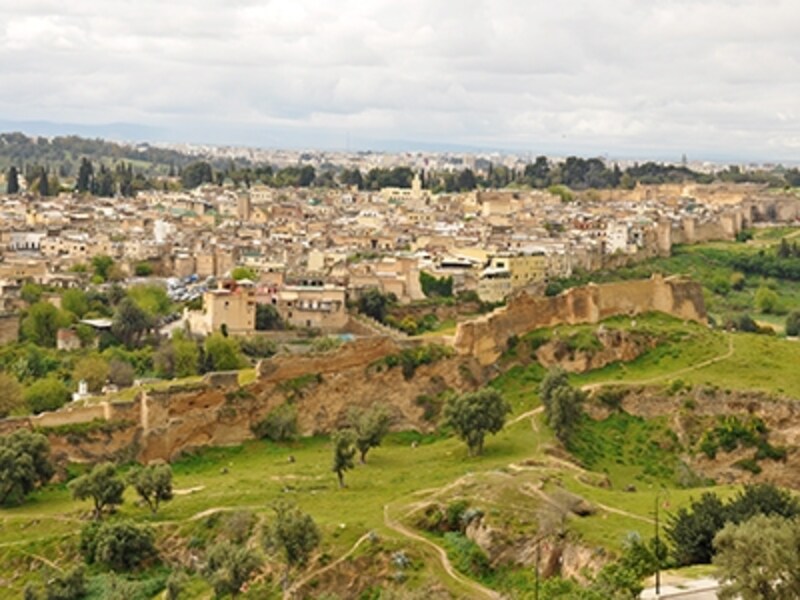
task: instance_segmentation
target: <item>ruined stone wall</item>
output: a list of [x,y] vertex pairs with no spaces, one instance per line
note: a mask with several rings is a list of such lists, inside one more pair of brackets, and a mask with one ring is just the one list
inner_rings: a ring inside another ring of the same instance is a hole
[[0,315],[0,345],[16,342],[18,339],[20,321],[18,315]]
[[508,338],[514,335],[521,335],[538,328],[564,324],[594,323],[609,317],[622,314],[632,315],[653,311],[663,312],[680,318],[705,322],[706,314],[701,287],[698,283],[675,277],[665,279],[659,275],[654,275],[651,279],[585,286],[570,289],[555,297],[534,297],[522,295],[512,299],[507,306],[501,308],[486,316],[459,324],[454,344],[458,354],[475,357],[481,365],[489,365],[498,359],[507,346]]
[[294,355],[290,356],[279,355],[260,362],[258,368],[259,379],[272,382],[282,381],[296,378],[311,373],[322,374],[340,371],[359,365],[368,364],[385,356],[399,351],[399,345],[388,337],[372,337],[356,340],[347,344],[334,351],[323,353],[298,356]]

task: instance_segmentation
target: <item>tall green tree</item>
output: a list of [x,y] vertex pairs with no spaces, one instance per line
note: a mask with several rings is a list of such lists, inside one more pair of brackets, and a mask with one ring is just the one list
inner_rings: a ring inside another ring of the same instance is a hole
[[6,190],[7,194],[12,195],[19,193],[20,189],[19,180],[19,172],[15,166],[11,166],[7,171],[6,180]]
[[445,406],[444,413],[445,421],[467,445],[470,457],[482,454],[485,437],[487,433],[495,434],[504,427],[506,416],[511,412],[511,407],[496,390],[488,388],[451,397]]
[[559,440],[563,443],[567,444],[582,415],[582,405],[585,400],[585,393],[581,390],[573,387],[569,384],[566,373],[563,369],[557,368],[550,371],[543,379],[540,385],[539,392],[544,408],[545,418]]
[[126,297],[117,306],[112,323],[112,332],[116,338],[123,342],[126,346],[131,347],[137,344],[143,334],[153,327],[153,322],[149,315],[143,310],[131,299]]
[[40,346],[47,347],[55,347],[58,329],[65,327],[69,324],[69,319],[65,314],[50,303],[45,301],[39,301],[32,305],[27,312],[21,323],[21,332],[25,338]]
[[93,182],[94,170],[91,162],[86,157],[82,157],[80,164],[76,184],[76,188],[78,192],[83,193],[89,192],[93,186]]

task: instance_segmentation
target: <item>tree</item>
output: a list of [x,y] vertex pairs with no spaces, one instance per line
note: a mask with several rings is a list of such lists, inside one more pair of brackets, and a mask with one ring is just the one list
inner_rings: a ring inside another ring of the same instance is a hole
[[80,549],[86,563],[101,563],[116,571],[129,571],[135,569],[151,558],[158,556],[154,543],[154,533],[149,526],[137,524],[129,520],[121,521],[101,523],[95,522],[87,524],[81,532]]
[[791,336],[796,336],[800,335],[800,311],[792,311],[787,317],[785,327],[786,335]]
[[266,548],[280,554],[286,567],[283,579],[283,587],[284,591],[288,588],[290,569],[305,565],[312,551],[320,544],[321,534],[312,517],[299,510],[296,506],[283,502],[278,502],[273,507],[275,514],[275,518],[266,530],[264,540]]
[[21,331],[25,338],[40,346],[49,347],[55,347],[58,329],[65,327],[69,324],[69,319],[64,313],[48,302],[40,300],[31,306],[21,323]]
[[392,294],[383,294],[376,288],[369,288],[361,294],[358,300],[358,312],[365,314],[380,322],[384,322],[389,307],[396,302],[396,297]]
[[44,435],[21,429],[7,435],[0,436],[0,505],[20,504],[26,496],[40,486],[46,484],[53,475],[54,470],[49,458],[50,450],[49,442]]
[[672,545],[674,558],[678,566],[709,563],[713,553],[713,540],[715,535],[723,526],[726,520],[725,508],[719,497],[712,493],[708,492],[702,495],[699,500],[692,502],[690,508],[682,508],[674,515],[669,517],[665,530],[666,535]]
[[98,255],[93,257],[91,262],[94,271],[94,275],[98,277],[103,282],[108,280],[110,270],[114,264],[114,260],[110,257],[106,255]]
[[240,266],[236,266],[231,272],[231,276],[234,280],[239,281],[245,279],[252,281],[257,281],[258,277],[257,273],[251,268]]
[[23,284],[20,290],[20,296],[29,306],[40,301],[43,293],[43,288],[39,285],[29,281]]
[[117,306],[112,323],[112,334],[129,347],[134,346],[145,332],[152,328],[153,322],[150,316],[143,310],[131,299],[126,297]]
[[172,483],[172,468],[167,464],[156,464],[137,468],[129,472],[128,481],[137,493],[148,506],[153,514],[157,513],[160,503],[171,500],[173,496]]
[[270,304],[258,303],[256,306],[255,329],[258,331],[273,330],[279,330],[284,328],[284,324],[275,306]]
[[70,400],[70,391],[62,380],[53,376],[49,376],[45,378],[37,380],[26,388],[23,393],[25,402],[33,413],[37,414],[43,412],[56,410],[60,408]]
[[108,379],[109,375],[109,366],[107,361],[98,355],[90,355],[79,360],[74,367],[72,376],[73,380],[79,382],[83,380],[87,383],[88,390],[93,393],[100,392]]
[[389,431],[392,419],[385,405],[375,404],[365,410],[352,406],[348,412],[348,419],[349,425],[355,433],[355,443],[360,455],[360,462],[365,465],[367,452],[372,448],[380,446],[383,438]]
[[262,562],[258,555],[246,547],[232,544],[228,542],[223,542],[215,545],[209,553],[206,564],[203,570],[204,575],[210,580],[218,597],[227,594],[236,597],[240,592],[242,587],[249,579],[253,572],[261,566]]
[[571,386],[568,381],[566,372],[562,369],[557,368],[550,371],[543,379],[540,385],[539,394],[542,401],[546,420],[555,433],[557,438],[564,444],[568,443],[570,437],[582,414],[581,406],[585,399],[585,393]]
[[763,286],[762,286],[757,289],[755,296],[755,303],[756,307],[760,312],[768,314],[774,314],[779,307],[779,297],[775,291]]
[[334,446],[334,452],[332,468],[337,476],[340,489],[345,487],[344,478],[344,473],[348,470],[353,469],[355,465],[353,460],[356,453],[355,442],[355,433],[349,429],[337,430],[333,435],[332,439]]
[[185,167],[181,174],[181,183],[185,189],[193,189],[205,183],[213,183],[213,172],[210,164],[203,161],[199,161],[190,164]]
[[0,418],[4,418],[24,405],[23,391],[22,387],[18,381],[13,375],[0,371]]
[[19,193],[20,189],[19,182],[19,174],[17,169],[15,166],[11,166],[7,171],[6,180],[6,193],[9,195],[13,195]]
[[214,333],[206,338],[204,346],[206,356],[209,363],[208,370],[217,371],[222,371],[233,370],[241,368],[243,361],[238,342],[234,338],[226,337],[219,333]]
[[154,367],[159,376],[166,377],[186,377],[198,374],[200,362],[200,351],[196,342],[188,337],[178,329],[173,335],[172,339],[163,341],[154,357]]
[[421,270],[419,277],[422,290],[426,297],[453,297],[453,277],[445,277],[437,278]]
[[129,298],[133,301],[152,318],[166,315],[172,312],[173,306],[164,286],[153,284],[141,284],[130,287],[127,293]]
[[718,568],[723,586],[719,595],[720,599],[765,600],[793,600],[800,597],[800,519],[789,520],[779,516],[758,515],[740,524],[729,523],[715,536],[713,544],[716,553],[713,562]]
[[76,317],[81,318],[89,311],[89,303],[86,293],[82,290],[76,288],[72,288],[65,291],[61,297],[61,307],[62,309],[75,315]]
[[445,418],[445,423],[454,429],[459,438],[466,442],[470,456],[480,455],[483,450],[485,434],[490,433],[495,434],[503,428],[507,414],[511,411],[511,407],[496,390],[487,388],[477,391],[451,397],[445,406],[444,414]]
[[74,498],[80,500],[91,499],[93,503],[93,515],[96,520],[102,518],[103,511],[108,508],[113,509],[114,506],[122,504],[125,485],[112,463],[102,463],[95,466],[87,473],[72,481],[70,485]]
[[130,387],[134,383],[135,377],[135,369],[131,364],[123,360],[114,358],[109,361],[109,373],[108,377],[111,382],[112,383],[120,388]]
[[80,193],[85,193],[90,191],[93,186],[93,182],[94,170],[91,162],[86,157],[82,157],[80,164],[76,184],[76,190]]

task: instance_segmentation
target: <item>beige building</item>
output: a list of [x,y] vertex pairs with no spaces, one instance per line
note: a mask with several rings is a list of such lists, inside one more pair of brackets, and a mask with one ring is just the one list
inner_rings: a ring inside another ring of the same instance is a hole
[[477,292],[481,300],[488,302],[498,302],[514,291],[524,288],[530,285],[545,282],[547,278],[549,263],[547,256],[543,253],[529,253],[516,255],[508,253],[503,253],[491,257],[478,282]]
[[198,311],[186,311],[191,332],[206,335],[222,330],[223,325],[230,334],[250,334],[255,331],[256,299],[252,288],[231,284],[230,287],[207,291],[203,296],[203,308]]
[[281,287],[273,297],[272,302],[282,319],[294,327],[304,327],[321,329],[326,332],[335,332],[340,331],[347,325],[348,317],[346,306],[346,293],[344,287],[312,282],[308,282],[312,285],[289,285]]

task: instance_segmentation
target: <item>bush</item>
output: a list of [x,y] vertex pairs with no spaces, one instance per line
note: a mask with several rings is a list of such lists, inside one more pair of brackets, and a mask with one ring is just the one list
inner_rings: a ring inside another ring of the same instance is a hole
[[52,376],[36,381],[27,388],[24,393],[24,397],[27,404],[31,411],[35,414],[47,411],[51,411],[59,409],[70,400],[70,393],[64,382]]
[[112,383],[120,388],[131,387],[135,378],[135,371],[133,367],[130,363],[116,359],[112,359],[109,363],[109,370],[108,377],[111,382]]
[[154,535],[150,526],[140,525],[128,520],[108,523],[90,523],[81,531],[80,549],[85,561],[89,564],[97,563],[105,565],[115,571],[129,571],[137,568],[157,555],[154,543]]
[[240,339],[240,346],[241,350],[246,356],[254,358],[268,358],[277,353],[277,345],[273,340],[261,335],[255,335]]
[[4,505],[21,503],[29,493],[49,481],[53,474],[54,470],[49,458],[50,448],[47,438],[39,433],[33,433],[22,429],[7,435],[0,436],[0,504]]
[[277,442],[290,441],[296,438],[298,433],[297,416],[296,406],[286,403],[274,409],[261,421],[256,424],[253,428],[253,432],[258,438],[271,440]]
[[800,335],[800,311],[792,311],[787,317],[785,327],[786,335],[791,336],[796,336]]

